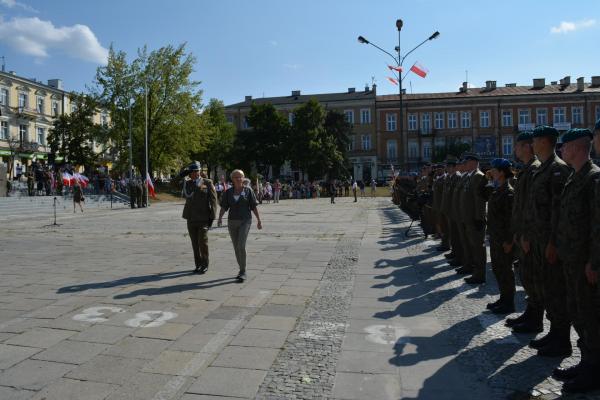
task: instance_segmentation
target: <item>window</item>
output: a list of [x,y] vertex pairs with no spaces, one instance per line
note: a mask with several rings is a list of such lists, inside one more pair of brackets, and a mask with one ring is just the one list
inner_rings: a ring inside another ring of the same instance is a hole
[[504,157],[508,156],[512,156],[513,152],[513,137],[511,136],[503,136],[502,141],[502,149]]
[[22,142],[24,142],[28,140],[28,125],[19,125],[19,140]]
[[243,117],[243,129],[249,129],[249,127],[250,127],[248,122],[247,117]]
[[471,126],[471,112],[461,112],[461,128],[470,128]]
[[414,131],[418,129],[418,123],[416,114],[409,114],[408,117],[408,130],[410,131]]
[[449,129],[453,129],[457,128],[457,113],[455,112],[449,112],[448,115],[448,127]]
[[424,142],[423,145],[423,158],[427,160],[429,160],[431,157],[431,143],[429,142]]
[[554,124],[558,123],[562,123],[566,122],[566,107],[554,107],[553,110],[553,122]]
[[354,124],[354,114],[353,110],[345,110],[344,113],[346,121],[351,124]]
[[44,112],[44,98],[40,96],[38,96],[37,99],[37,112],[41,114],[45,113]]
[[397,157],[397,144],[396,140],[388,140],[387,143],[387,156],[388,160],[395,160]]
[[396,129],[396,114],[388,113],[386,115],[386,125],[387,131],[395,131]]
[[361,124],[371,124],[371,116],[370,109],[361,109]]
[[438,149],[442,150],[445,149],[446,142],[445,137],[436,137],[434,143],[434,149]]
[[354,151],[355,148],[355,144],[356,138],[353,134],[349,139],[350,139],[348,145],[348,151]]
[[579,107],[573,107],[572,110],[572,123],[575,124],[583,124],[583,107],[577,106]]
[[511,127],[513,126],[512,117],[512,111],[508,110],[503,110],[502,113],[502,126],[505,127]]
[[529,124],[530,122],[530,111],[527,109],[522,109],[520,110],[519,111],[519,124]]
[[421,116],[421,124],[422,132],[425,133],[430,133],[431,131],[431,113],[423,113]]
[[418,156],[418,143],[414,141],[409,141],[408,146],[408,152],[409,158],[414,159],[416,159]]
[[26,109],[28,106],[28,95],[25,93],[19,93],[18,102],[18,107],[22,109]]
[[435,129],[444,129],[444,113],[442,112],[436,112],[434,115],[434,123]]
[[540,108],[536,110],[536,125],[547,125],[548,121],[547,116],[547,109],[545,108]]
[[45,143],[45,129],[41,127],[38,127],[37,130],[37,142],[42,145],[46,144]]
[[596,106],[595,113],[595,120],[596,122],[599,118],[600,120],[600,106]]
[[0,90],[0,103],[1,105],[8,106],[9,95],[8,94],[8,89],[3,88],[1,89]]
[[370,150],[371,148],[371,136],[369,135],[363,135],[361,136],[362,146],[362,150]]
[[488,111],[481,111],[480,114],[480,127],[483,128],[489,128],[490,126],[490,112]]
[[290,125],[293,125],[294,123],[295,118],[295,114],[293,113],[289,113],[288,116],[288,121]]
[[10,139],[9,138],[9,133],[8,122],[6,121],[1,121],[0,124],[0,138],[6,140]]
[[59,115],[59,105],[57,101],[53,101],[52,104],[52,115],[56,117],[57,116]]

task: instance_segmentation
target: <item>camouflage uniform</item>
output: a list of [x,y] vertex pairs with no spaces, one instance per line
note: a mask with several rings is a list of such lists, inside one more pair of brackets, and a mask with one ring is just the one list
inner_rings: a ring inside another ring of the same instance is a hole
[[462,173],[456,181],[456,185],[454,189],[452,201],[453,205],[453,215],[456,222],[457,234],[457,242],[461,249],[462,258],[461,259],[463,267],[467,270],[472,271],[471,255],[469,250],[465,224],[464,209],[465,186],[469,176],[465,173]]
[[434,183],[433,188],[434,195],[433,202],[433,207],[435,211],[436,217],[436,223],[439,228],[441,236],[441,247],[449,250],[449,234],[448,229],[447,216],[443,212],[442,203],[443,205],[444,190],[447,180],[447,173],[442,175],[438,176]]
[[[128,184],[129,195],[130,203],[131,208],[136,208],[136,204],[138,196],[137,193],[137,186],[134,179],[131,179]],[[138,205],[139,208],[139,202],[137,205]]]
[[524,238],[530,242],[533,257],[534,281],[537,293],[541,293],[547,316],[551,323],[551,327],[555,333],[567,336],[570,329],[570,325],[566,309],[565,288],[564,275],[560,261],[553,265],[548,262],[545,255],[546,248],[549,243],[555,244],[561,193],[570,171],[567,165],[555,154],[542,163],[532,176],[531,187],[528,193],[531,213],[526,213],[532,217],[526,219],[525,224],[531,224],[531,230],[529,234],[524,234]]
[[487,259],[485,241],[485,224],[486,200],[482,196],[482,188],[488,182],[481,170],[477,169],[467,174],[468,177],[465,184],[462,206],[464,214],[465,229],[470,265],[473,270],[473,278],[483,280],[485,280],[485,268]]
[[419,179],[417,186],[417,194],[419,198],[419,202],[421,207],[421,223],[425,236],[434,232],[433,227],[432,217],[431,198],[431,184],[429,176],[424,176]]
[[505,253],[503,246],[504,243],[512,243],[513,239],[513,235],[511,227],[511,217],[513,205],[514,194],[514,190],[507,181],[505,184],[492,192],[488,202],[487,224],[490,241],[490,250],[492,269],[498,283],[501,301],[506,301],[514,304],[515,284],[514,274],[512,268],[513,256],[513,252]]
[[446,176],[443,192],[441,209],[443,217],[446,221],[448,241],[450,245],[454,259],[460,261],[462,253],[462,249],[460,245],[457,244],[459,238],[455,219],[453,213],[453,200],[455,188],[460,176],[457,171],[454,174]]
[[[564,187],[560,201],[560,209],[556,234],[556,238],[558,253],[561,260],[566,284],[566,304],[569,317],[580,339],[577,343],[581,349],[582,363],[592,360],[593,364],[600,362],[600,337],[599,322],[593,305],[594,299],[593,287],[588,283],[585,274],[585,265],[590,259],[590,241],[592,206],[596,201],[594,187],[600,176],[600,168],[593,164],[590,159],[578,172],[573,172],[569,177]],[[596,236],[592,241],[598,241]]]
[[138,207],[144,207],[142,199],[143,197],[143,186],[141,181],[142,180],[138,178],[135,182],[136,188],[136,192],[137,198],[136,200]]

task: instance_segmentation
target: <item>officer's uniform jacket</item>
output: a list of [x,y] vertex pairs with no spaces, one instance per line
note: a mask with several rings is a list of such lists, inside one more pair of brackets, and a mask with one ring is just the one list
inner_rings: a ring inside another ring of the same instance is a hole
[[487,212],[487,230],[492,241],[502,243],[511,243],[513,235],[511,227],[511,219],[514,197],[514,189],[507,181],[505,184],[495,189],[489,197]]
[[196,180],[187,180],[184,184],[185,186],[183,192],[191,195],[190,197],[186,197],[186,202],[184,206],[182,217],[186,219],[190,222],[207,222],[212,221],[216,218],[217,202],[217,197],[215,188],[211,180],[199,178],[203,180],[198,188]]
[[478,222],[485,223],[486,217],[485,215],[486,211],[486,200],[482,194],[482,188],[487,184],[487,180],[484,174],[478,169],[467,175],[469,176],[463,190],[464,192],[462,206],[464,214],[464,223],[472,225]]
[[527,232],[527,236],[531,236],[531,226],[525,223],[524,223],[527,216],[532,213],[532,210],[528,196],[534,171],[541,165],[540,161],[534,157],[517,175],[514,190],[514,199],[513,204],[511,226],[513,233],[519,236]]

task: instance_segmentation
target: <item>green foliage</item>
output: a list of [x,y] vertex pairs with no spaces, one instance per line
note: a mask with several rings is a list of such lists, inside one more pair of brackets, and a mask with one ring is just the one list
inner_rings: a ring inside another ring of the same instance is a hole
[[71,102],[77,109],[71,114],[64,114],[55,119],[53,126],[50,130],[48,138],[48,143],[51,150],[51,157],[54,159],[59,155],[63,157],[65,162],[77,165],[92,166],[96,160],[98,155],[92,150],[92,143],[97,142],[106,142],[105,130],[100,125],[93,122],[93,118],[97,111],[97,103],[93,97],[77,94],[71,94]]
[[436,146],[434,155],[433,156],[433,162],[442,162],[450,155],[460,158],[461,154],[471,150],[471,145],[468,143],[458,142],[454,142],[444,146]]

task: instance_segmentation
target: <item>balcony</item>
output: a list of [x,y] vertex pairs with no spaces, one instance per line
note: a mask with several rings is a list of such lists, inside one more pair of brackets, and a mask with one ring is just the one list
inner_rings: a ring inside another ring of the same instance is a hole
[[15,114],[16,114],[17,118],[33,120],[34,119],[38,116],[38,114],[37,110],[25,107],[20,106],[18,107],[13,107],[12,109]]

